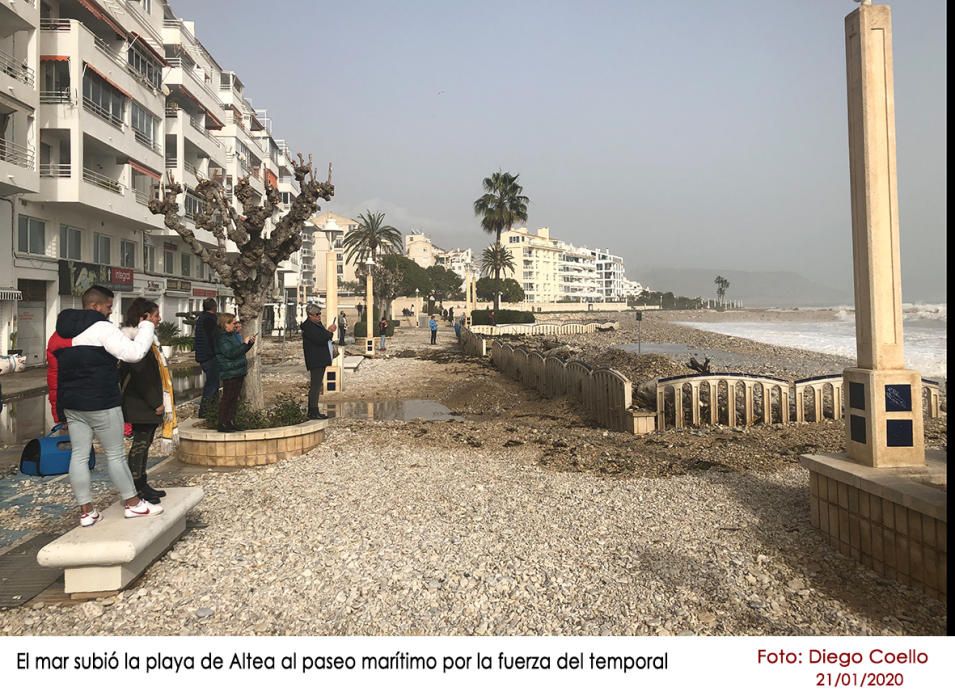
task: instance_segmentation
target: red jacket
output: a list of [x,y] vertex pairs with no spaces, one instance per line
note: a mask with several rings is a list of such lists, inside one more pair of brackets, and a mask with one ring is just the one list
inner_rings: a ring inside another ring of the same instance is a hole
[[61,349],[72,347],[73,342],[72,338],[68,339],[63,338],[56,332],[49,338],[46,350],[47,370],[47,379],[49,399],[52,415],[55,422],[65,422],[65,417],[59,414],[57,408],[58,363],[55,352]]

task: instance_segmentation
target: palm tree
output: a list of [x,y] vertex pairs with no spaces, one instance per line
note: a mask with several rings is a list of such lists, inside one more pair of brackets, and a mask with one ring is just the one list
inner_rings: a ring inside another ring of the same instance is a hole
[[343,242],[346,261],[350,263],[356,260],[362,264],[369,256],[373,261],[377,261],[379,256],[390,253],[402,253],[402,240],[400,231],[392,226],[383,224],[384,213],[380,212],[372,213],[369,209],[366,213],[357,216],[358,226],[345,234]]
[[483,276],[489,277],[493,274],[495,278],[495,288],[496,292],[494,296],[495,310],[498,310],[501,288],[500,277],[501,271],[506,270],[512,273],[515,271],[514,256],[510,251],[499,243],[494,243],[482,252],[481,265],[481,272]]
[[[527,222],[527,206],[530,199],[522,194],[524,188],[517,182],[519,175],[498,171],[483,180],[482,184],[485,194],[474,202],[473,207],[475,215],[481,218],[481,226],[486,232],[495,236],[495,242],[499,247],[502,232],[511,229],[515,224]],[[500,286],[500,268],[496,268],[495,273],[496,286]],[[495,296],[494,309],[499,311],[499,302]]]
[[[365,260],[369,258],[375,263],[381,255],[402,252],[402,240],[400,231],[392,226],[383,224],[384,213],[380,212],[373,213],[369,210],[364,214],[357,216],[358,226],[344,235],[343,245],[346,259],[348,263],[358,260],[360,269],[370,275],[370,270],[366,269]],[[372,328],[376,315],[374,309],[368,309],[366,317],[367,326],[365,330]]]
[[719,301],[720,307],[723,308],[726,289],[730,288],[730,282],[725,278],[720,275],[715,278],[714,282],[717,287],[717,294]]

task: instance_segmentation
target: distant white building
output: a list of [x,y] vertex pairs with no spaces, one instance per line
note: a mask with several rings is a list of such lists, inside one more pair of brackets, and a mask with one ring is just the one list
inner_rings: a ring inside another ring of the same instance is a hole
[[[165,320],[182,323],[175,314],[200,308],[205,299],[218,298],[221,308],[232,305],[231,293],[183,240],[146,207],[166,171],[185,188],[179,199],[184,224],[191,228],[201,205],[193,192],[200,179],[220,176],[234,207],[241,212],[233,187],[244,176],[261,202],[267,182],[280,192],[282,214],[298,193],[288,147],[273,138],[268,118],[251,105],[236,74],[223,70],[197,38],[194,23],[177,18],[167,0],[113,2],[9,0],[0,6],[0,193],[11,209],[0,213],[0,249],[12,254],[0,256],[0,354],[9,351],[13,340],[31,365],[44,364],[46,339],[52,334],[59,310],[78,306],[80,294],[94,282],[111,287],[115,294],[113,321],[117,321],[137,295],[156,301]],[[276,295],[263,312],[263,327],[293,325],[300,315],[308,251],[297,253],[276,272]],[[204,246],[218,245],[211,233],[194,227],[197,240]]]

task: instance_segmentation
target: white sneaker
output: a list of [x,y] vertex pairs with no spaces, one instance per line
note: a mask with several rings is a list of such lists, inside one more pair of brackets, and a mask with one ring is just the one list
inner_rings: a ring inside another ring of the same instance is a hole
[[80,525],[83,527],[88,527],[94,525],[100,518],[100,513],[95,509],[81,515],[80,520]]
[[124,518],[130,518],[143,517],[151,515],[156,515],[161,514],[164,510],[161,505],[155,504],[151,504],[144,500],[140,500],[138,504],[132,506],[126,505],[124,509]]

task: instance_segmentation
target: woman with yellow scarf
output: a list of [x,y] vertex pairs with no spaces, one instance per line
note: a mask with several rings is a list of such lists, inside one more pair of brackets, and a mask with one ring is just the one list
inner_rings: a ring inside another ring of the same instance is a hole
[[[134,482],[142,498],[156,505],[166,495],[165,491],[152,488],[147,482],[146,467],[150,448],[154,441],[158,428],[160,433],[159,455],[171,455],[178,441],[178,434],[171,371],[156,339],[151,350],[139,363],[120,363],[120,374],[124,419],[132,425],[132,445],[128,457],[128,463]],[[158,305],[141,297],[134,300],[124,316],[123,331],[132,338],[136,334],[139,321],[146,319],[157,325],[161,320]]]

